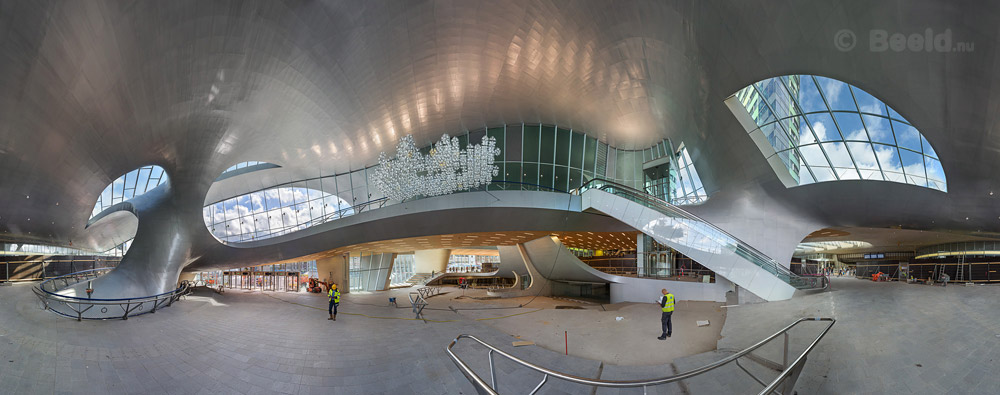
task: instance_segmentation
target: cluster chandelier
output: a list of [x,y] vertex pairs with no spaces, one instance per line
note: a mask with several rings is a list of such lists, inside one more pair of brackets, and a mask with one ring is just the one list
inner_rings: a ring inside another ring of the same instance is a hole
[[383,151],[379,156],[379,165],[375,170],[374,181],[378,189],[390,199],[402,201],[415,196],[437,196],[477,187],[489,183],[499,172],[499,168],[494,165],[495,156],[500,154],[500,150],[496,147],[496,138],[485,136],[480,144],[472,145],[461,151],[458,138],[451,138],[446,134],[433,146],[428,155],[421,154],[415,145],[412,135],[405,136],[398,142],[396,156],[390,159]]

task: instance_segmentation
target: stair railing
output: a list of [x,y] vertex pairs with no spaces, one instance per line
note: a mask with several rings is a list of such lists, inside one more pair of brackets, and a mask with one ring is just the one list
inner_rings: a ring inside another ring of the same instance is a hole
[[[543,374],[542,380],[529,394],[535,394],[552,378],[588,386],[614,388],[631,388],[642,387],[644,395],[648,387],[675,382],[698,376],[733,362],[765,388],[758,393],[762,395],[772,393],[791,394],[809,354],[837,321],[832,318],[801,318],[754,345],[718,361],[683,373],[659,378],[639,380],[607,380],[586,378],[546,368],[521,359],[483,341],[475,336],[464,334],[458,336],[446,347],[446,351],[459,369],[470,381],[479,394],[499,395],[494,355],[499,355],[518,365]],[[781,335],[785,335],[785,358],[781,373],[767,384],[738,363],[738,359],[748,354]],[[490,382],[488,383],[481,377],[463,360],[453,352],[453,347],[462,339],[469,339],[489,350],[488,355],[490,371]],[[797,357],[788,364],[788,341],[787,332],[802,322],[821,322],[829,322],[823,329]]]

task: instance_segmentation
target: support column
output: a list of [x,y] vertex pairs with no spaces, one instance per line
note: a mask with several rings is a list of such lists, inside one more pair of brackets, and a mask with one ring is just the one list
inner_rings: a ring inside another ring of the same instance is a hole
[[636,237],[637,237],[636,262],[637,268],[637,273],[639,277],[645,276],[648,267],[651,261],[646,255],[645,234],[639,232]]
[[178,280],[178,284],[183,281],[187,280],[188,281],[194,281],[195,277],[195,273],[193,272],[182,272],[179,277]]
[[451,251],[450,249],[434,249],[430,250],[423,250],[415,251],[414,256],[414,263],[413,267],[414,273],[439,273],[445,271],[450,257]]
[[337,284],[339,289],[342,294],[349,292],[350,287],[349,280],[347,258],[340,256],[315,260],[319,279],[328,283],[332,282]]

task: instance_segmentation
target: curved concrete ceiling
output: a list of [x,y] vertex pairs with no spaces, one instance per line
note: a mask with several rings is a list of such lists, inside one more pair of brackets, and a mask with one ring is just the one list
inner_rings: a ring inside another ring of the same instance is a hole
[[[691,210],[709,219],[746,216],[746,224],[726,229],[750,242],[761,218],[807,219],[797,239],[822,226],[884,226],[1000,231],[1000,181],[993,170],[1000,167],[1000,88],[1000,63],[996,55],[1000,4],[986,1],[960,4],[943,0],[874,3],[865,1],[819,3],[755,1],[579,1],[568,7],[541,0],[506,1],[122,2],[110,1],[65,2],[19,1],[0,3],[0,141],[0,197],[0,235],[63,245],[88,238],[83,228],[99,193],[113,178],[142,165],[164,166],[178,195],[172,201],[193,226],[201,226],[200,211],[214,179],[227,167],[239,161],[260,160],[307,172],[338,173],[370,164],[402,135],[412,134],[421,146],[445,133],[502,123],[523,122],[569,125],[621,148],[643,148],[666,137],[686,144],[712,199]],[[935,145],[949,179],[949,194],[889,183],[839,182],[784,189],[722,101],[743,86],[767,77],[794,73],[830,76],[865,89],[903,114]],[[975,43],[971,53],[870,51],[866,44],[870,29],[922,34],[928,28],[940,33],[949,28],[953,41]],[[832,38],[844,28],[856,33],[860,44],[850,52],[838,51]]]

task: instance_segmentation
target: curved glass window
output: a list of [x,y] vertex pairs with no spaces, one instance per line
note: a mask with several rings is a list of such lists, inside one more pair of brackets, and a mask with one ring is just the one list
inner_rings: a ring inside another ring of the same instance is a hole
[[726,103],[747,131],[787,187],[827,181],[860,179],[899,182],[947,191],[946,176],[937,155],[924,136],[901,115],[870,94],[852,85],[830,78],[808,75],[790,75],[766,79],[746,87],[727,99]]
[[208,205],[203,208],[204,222],[214,236],[222,242],[244,242],[274,237],[293,232],[346,216],[355,214],[351,204],[337,196],[314,189],[303,187],[276,187],[246,194]]
[[93,256],[116,256],[121,257],[128,251],[133,239],[128,240],[108,250],[98,252],[67,247],[27,244],[0,244],[0,255],[25,255],[29,254],[36,255],[71,255],[76,256],[80,255]]
[[112,205],[120,203],[141,195],[167,181],[168,177],[163,168],[156,166],[145,166],[129,172],[115,180],[107,186],[98,198],[92,213],[91,218]]
[[257,161],[247,161],[245,162],[241,162],[234,165],[228,168],[221,173],[222,174],[249,167],[259,165],[273,165],[269,162]]
[[871,243],[860,241],[823,241],[821,242],[807,242],[799,243],[795,249],[794,256],[817,253],[828,251],[832,251],[848,249],[867,248],[874,247]]

